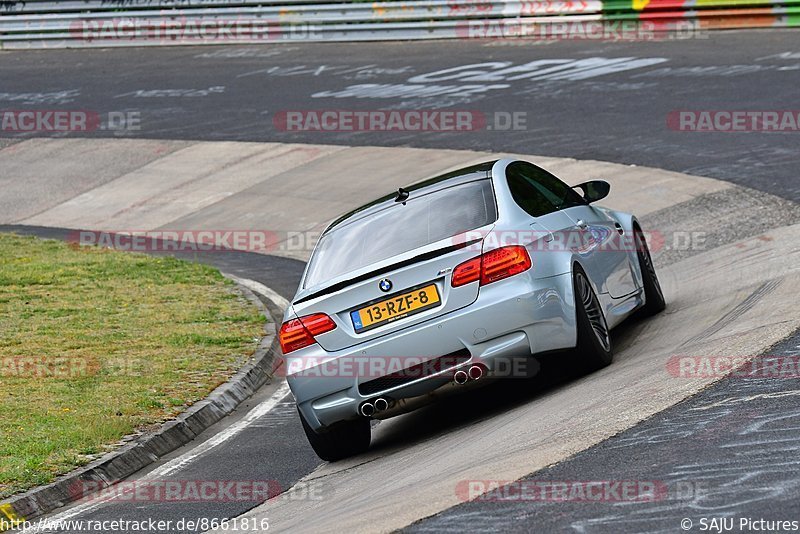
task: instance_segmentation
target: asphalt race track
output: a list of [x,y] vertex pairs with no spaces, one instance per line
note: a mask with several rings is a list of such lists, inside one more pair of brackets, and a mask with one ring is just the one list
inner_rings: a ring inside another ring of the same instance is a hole
[[[800,186],[795,179],[796,134],[698,133],[675,131],[667,127],[667,115],[674,110],[793,110],[800,73],[800,52],[795,31],[753,31],[702,34],[691,40],[619,43],[566,41],[526,44],[517,41],[342,44],[247,47],[199,47],[11,52],[0,53],[0,104],[6,107],[138,112],[141,130],[121,133],[145,138],[268,141],[449,148],[518,152],[637,164],[729,180],[800,201]],[[453,132],[283,132],[272,124],[279,111],[338,109],[438,109],[443,107],[484,112],[527,112],[526,131],[486,130],[454,136]],[[589,58],[632,58],[621,68],[595,59],[595,70],[543,72],[521,72],[484,76],[476,81],[440,76],[419,77],[446,69],[496,61],[498,65],[482,67],[486,72],[542,60],[585,61]],[[443,95],[407,98],[351,90],[353,86],[398,85],[470,86]],[[110,136],[105,130],[94,135]]]
[[[753,378],[742,380],[729,379],[629,430],[558,465],[540,471],[527,481],[614,480],[620,465],[631,479],[663,482],[671,488],[663,498],[651,503],[564,503],[492,501],[466,503],[411,526],[405,532],[461,532],[466,524],[479,531],[527,532],[542,531],[617,532],[677,532],[682,519],[687,518],[698,524],[698,517],[767,518],[794,517],[797,505],[796,462],[792,454],[798,445],[796,429],[800,414],[796,402],[796,385],[769,378]],[[800,338],[795,336],[770,352],[774,355],[800,355]]]
[[[610,368],[577,380],[555,362],[533,380],[498,384],[377,426],[372,449],[364,457],[323,465],[307,445],[291,401],[277,379],[199,439],[136,476],[180,480],[275,480],[288,493],[249,512],[247,517],[268,518],[274,531],[364,531],[677,532],[687,517],[697,525],[701,517],[800,519],[798,377],[682,381],[668,375],[664,364],[672,355],[800,355],[797,312],[800,202],[796,166],[800,132],[679,132],[667,118],[676,110],[796,110],[800,73],[800,33],[751,31],[710,34],[698,40],[628,43],[581,43],[448,42],[356,45],[292,45],[0,52],[0,109],[92,110],[102,116],[118,111],[139,121],[140,128],[61,134],[51,144],[28,139],[34,134],[6,132],[0,142],[0,229],[63,239],[73,229],[120,229],[141,221],[140,229],[191,228],[263,228],[314,231],[345,208],[430,173],[495,152],[528,154],[574,183],[585,177],[609,179],[615,188],[609,204],[641,214],[643,224],[667,234],[700,231],[707,235],[702,248],[664,250],[656,257],[670,305],[665,316],[624,326],[614,335],[618,358]],[[276,118],[290,110],[454,109],[481,112],[491,126],[463,132],[285,132]],[[510,482],[522,478],[529,481],[639,480],[660,484],[669,490],[658,502],[464,501],[464,483],[486,480]],[[280,250],[271,256],[244,251],[185,255],[269,287],[291,299],[308,253]],[[52,517],[90,519],[235,517],[259,503],[110,503],[61,509]],[[152,200],[166,192],[142,170],[155,165],[190,184],[199,179],[224,176],[226,152],[249,161],[216,197],[171,211]],[[69,145],[74,138],[91,138],[110,160],[81,168],[85,145]],[[242,421],[249,423],[220,445],[205,451],[204,442]],[[525,126],[509,132],[497,120],[524,112]],[[233,142],[293,143],[268,148],[269,158],[258,159],[261,147]],[[266,403],[274,407],[250,422],[247,412]],[[75,172],[76,179],[59,183],[58,173]],[[314,488],[322,498],[308,499],[303,488]],[[415,151],[410,146],[449,151]],[[102,177],[104,167],[120,168]]]

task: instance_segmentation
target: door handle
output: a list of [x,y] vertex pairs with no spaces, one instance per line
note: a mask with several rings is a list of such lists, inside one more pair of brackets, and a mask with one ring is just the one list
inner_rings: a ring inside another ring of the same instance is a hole
[[580,229],[585,230],[588,228],[588,224],[584,221],[585,220],[579,219],[576,224]]

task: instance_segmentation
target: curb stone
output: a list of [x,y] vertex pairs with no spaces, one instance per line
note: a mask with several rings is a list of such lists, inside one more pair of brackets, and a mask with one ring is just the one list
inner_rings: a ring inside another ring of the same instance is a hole
[[268,320],[264,328],[265,332],[251,360],[226,382],[215,389],[205,398],[197,402],[177,417],[162,424],[158,430],[141,435],[132,441],[86,465],[58,478],[55,482],[35,488],[0,503],[0,526],[2,521],[19,522],[32,520],[75,501],[81,495],[71,490],[79,483],[97,483],[103,488],[114,484],[133,474],[167,454],[192,441],[202,432],[231,413],[271,378],[280,361],[275,325],[283,321],[279,306],[234,280],[237,291],[254,304]]

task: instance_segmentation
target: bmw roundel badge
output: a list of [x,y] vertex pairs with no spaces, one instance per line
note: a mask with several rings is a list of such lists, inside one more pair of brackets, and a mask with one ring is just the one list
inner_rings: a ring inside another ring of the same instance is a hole
[[391,290],[393,286],[392,282],[388,279],[384,278],[379,281],[379,287],[381,291],[386,292],[390,291]]

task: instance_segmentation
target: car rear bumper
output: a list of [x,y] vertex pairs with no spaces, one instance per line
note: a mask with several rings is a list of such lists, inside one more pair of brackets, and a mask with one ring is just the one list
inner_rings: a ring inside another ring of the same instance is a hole
[[[399,413],[414,405],[413,399],[419,400],[452,384],[454,371],[479,365],[495,376],[527,376],[530,372],[531,354],[575,346],[576,337],[574,303],[570,273],[537,280],[528,272],[481,288],[477,300],[469,306],[337,352],[326,352],[317,343],[286,356],[287,379],[300,409],[309,425],[315,430],[341,421],[360,417],[359,408],[364,401],[381,397],[389,400],[392,406],[383,416]],[[407,368],[415,363],[433,360],[443,355],[464,355],[458,360],[447,360],[433,372],[428,370],[417,378],[407,379],[386,389],[365,391],[364,384],[383,375]]]

